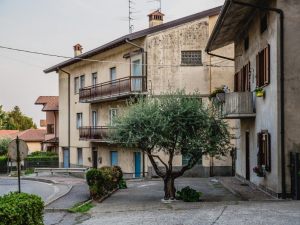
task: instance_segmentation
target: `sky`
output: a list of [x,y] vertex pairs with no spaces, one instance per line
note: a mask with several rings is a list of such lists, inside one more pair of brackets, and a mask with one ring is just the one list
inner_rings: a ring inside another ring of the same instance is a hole
[[[84,52],[93,49],[128,33],[128,0],[15,0],[0,0],[0,46],[4,46],[67,56],[73,56],[73,45],[80,43],[83,47]],[[0,47],[0,105],[3,105],[5,110],[10,110],[16,105],[20,106],[21,110],[28,116],[32,117],[35,123],[39,126],[40,119],[44,119],[45,115],[41,110],[42,106],[34,105],[35,100],[40,96],[45,95],[58,95],[58,76],[55,72],[48,74],[44,74],[43,70],[51,66],[64,60],[59,58],[29,54],[2,49]],[[218,6],[223,4],[225,0],[162,0],[162,11],[165,15],[164,21],[166,22]],[[154,0],[133,0],[133,18],[134,32],[148,27],[148,20],[147,15],[159,7],[158,1]]]

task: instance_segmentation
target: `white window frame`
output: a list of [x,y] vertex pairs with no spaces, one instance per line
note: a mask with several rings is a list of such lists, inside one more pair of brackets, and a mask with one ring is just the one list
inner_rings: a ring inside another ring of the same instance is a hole
[[83,114],[81,113],[77,113],[76,116],[76,127],[78,130],[81,126],[82,128],[83,120]]
[[98,112],[96,110],[92,110],[92,121],[91,122],[93,127],[96,127],[98,122]]
[[115,117],[118,115],[118,109],[116,108],[110,108],[109,111],[109,121],[111,126],[115,125],[114,124],[114,120],[113,122],[114,118]]
[[98,80],[98,74],[99,73],[96,72],[92,73],[92,86],[95,86],[97,84]]
[[[83,165],[83,149],[81,148],[77,148],[77,164],[81,166]],[[79,152],[81,152],[81,158],[78,156],[80,155]]]

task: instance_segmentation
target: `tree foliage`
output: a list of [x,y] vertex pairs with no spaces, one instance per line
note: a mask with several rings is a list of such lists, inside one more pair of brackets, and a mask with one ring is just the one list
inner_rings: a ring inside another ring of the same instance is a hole
[[6,155],[8,150],[8,146],[11,140],[12,139],[0,139],[0,156],[2,155]]
[[0,129],[13,130],[20,130],[20,131],[32,128],[36,128],[36,126],[31,118],[23,114],[18,106],[15,106],[12,111],[6,112],[4,111],[1,105],[0,106]]
[[[147,154],[152,165],[158,176],[160,176],[165,181],[165,199],[174,198],[175,196],[174,180],[178,177],[182,176],[184,172],[192,168],[204,154],[217,157],[226,154],[230,148],[230,136],[227,125],[224,121],[216,117],[210,107],[202,103],[197,95],[186,96],[184,92],[176,92],[174,93],[169,93],[161,97],[153,97],[141,98],[136,102],[129,103],[129,106],[122,116],[117,119],[116,124],[116,128],[110,137],[115,141],[120,143],[124,146],[138,148],[142,150]],[[187,165],[182,166],[180,170],[173,169],[173,162],[174,156],[180,154],[189,159]],[[167,162],[161,159],[159,152],[164,152],[168,157]],[[162,167],[158,166],[155,159],[161,163]]]

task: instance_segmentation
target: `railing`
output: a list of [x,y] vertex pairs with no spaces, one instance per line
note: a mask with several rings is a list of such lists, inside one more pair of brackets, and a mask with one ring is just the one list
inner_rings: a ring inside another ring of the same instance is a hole
[[80,127],[79,130],[79,136],[80,140],[87,140],[104,141],[108,141],[109,133],[113,129],[112,127],[104,126],[88,126],[84,127]]
[[134,94],[139,93],[146,92],[147,90],[147,81],[146,76],[132,76],[128,77],[122,78],[107,82],[87,87],[80,89],[79,96],[79,101],[82,102],[88,102],[86,103],[108,100],[111,98],[125,97],[125,96]]
[[231,119],[238,119],[255,117],[255,108],[253,98],[253,93],[251,92],[233,92],[231,93],[225,93],[225,100],[222,106],[222,114],[224,118]]

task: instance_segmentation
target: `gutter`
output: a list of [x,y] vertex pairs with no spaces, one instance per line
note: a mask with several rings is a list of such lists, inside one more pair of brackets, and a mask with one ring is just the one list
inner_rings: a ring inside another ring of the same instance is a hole
[[231,0],[231,3],[254,8],[264,11],[270,11],[275,12],[279,14],[280,20],[280,69],[281,73],[280,78],[280,107],[281,131],[280,135],[281,145],[281,185],[282,191],[281,198],[285,199],[287,197],[286,186],[286,178],[285,174],[286,170],[285,153],[285,113],[284,109],[285,105],[284,98],[285,97],[284,90],[284,76],[285,73],[284,68],[284,13],[282,9],[276,8],[267,7],[259,6],[252,4]]
[[70,152],[70,135],[71,131],[70,126],[70,119],[71,115],[70,108],[70,78],[71,74],[68,72],[64,70],[59,68],[58,66],[57,68],[57,72],[60,71],[61,71],[67,74],[68,76],[68,148]]

